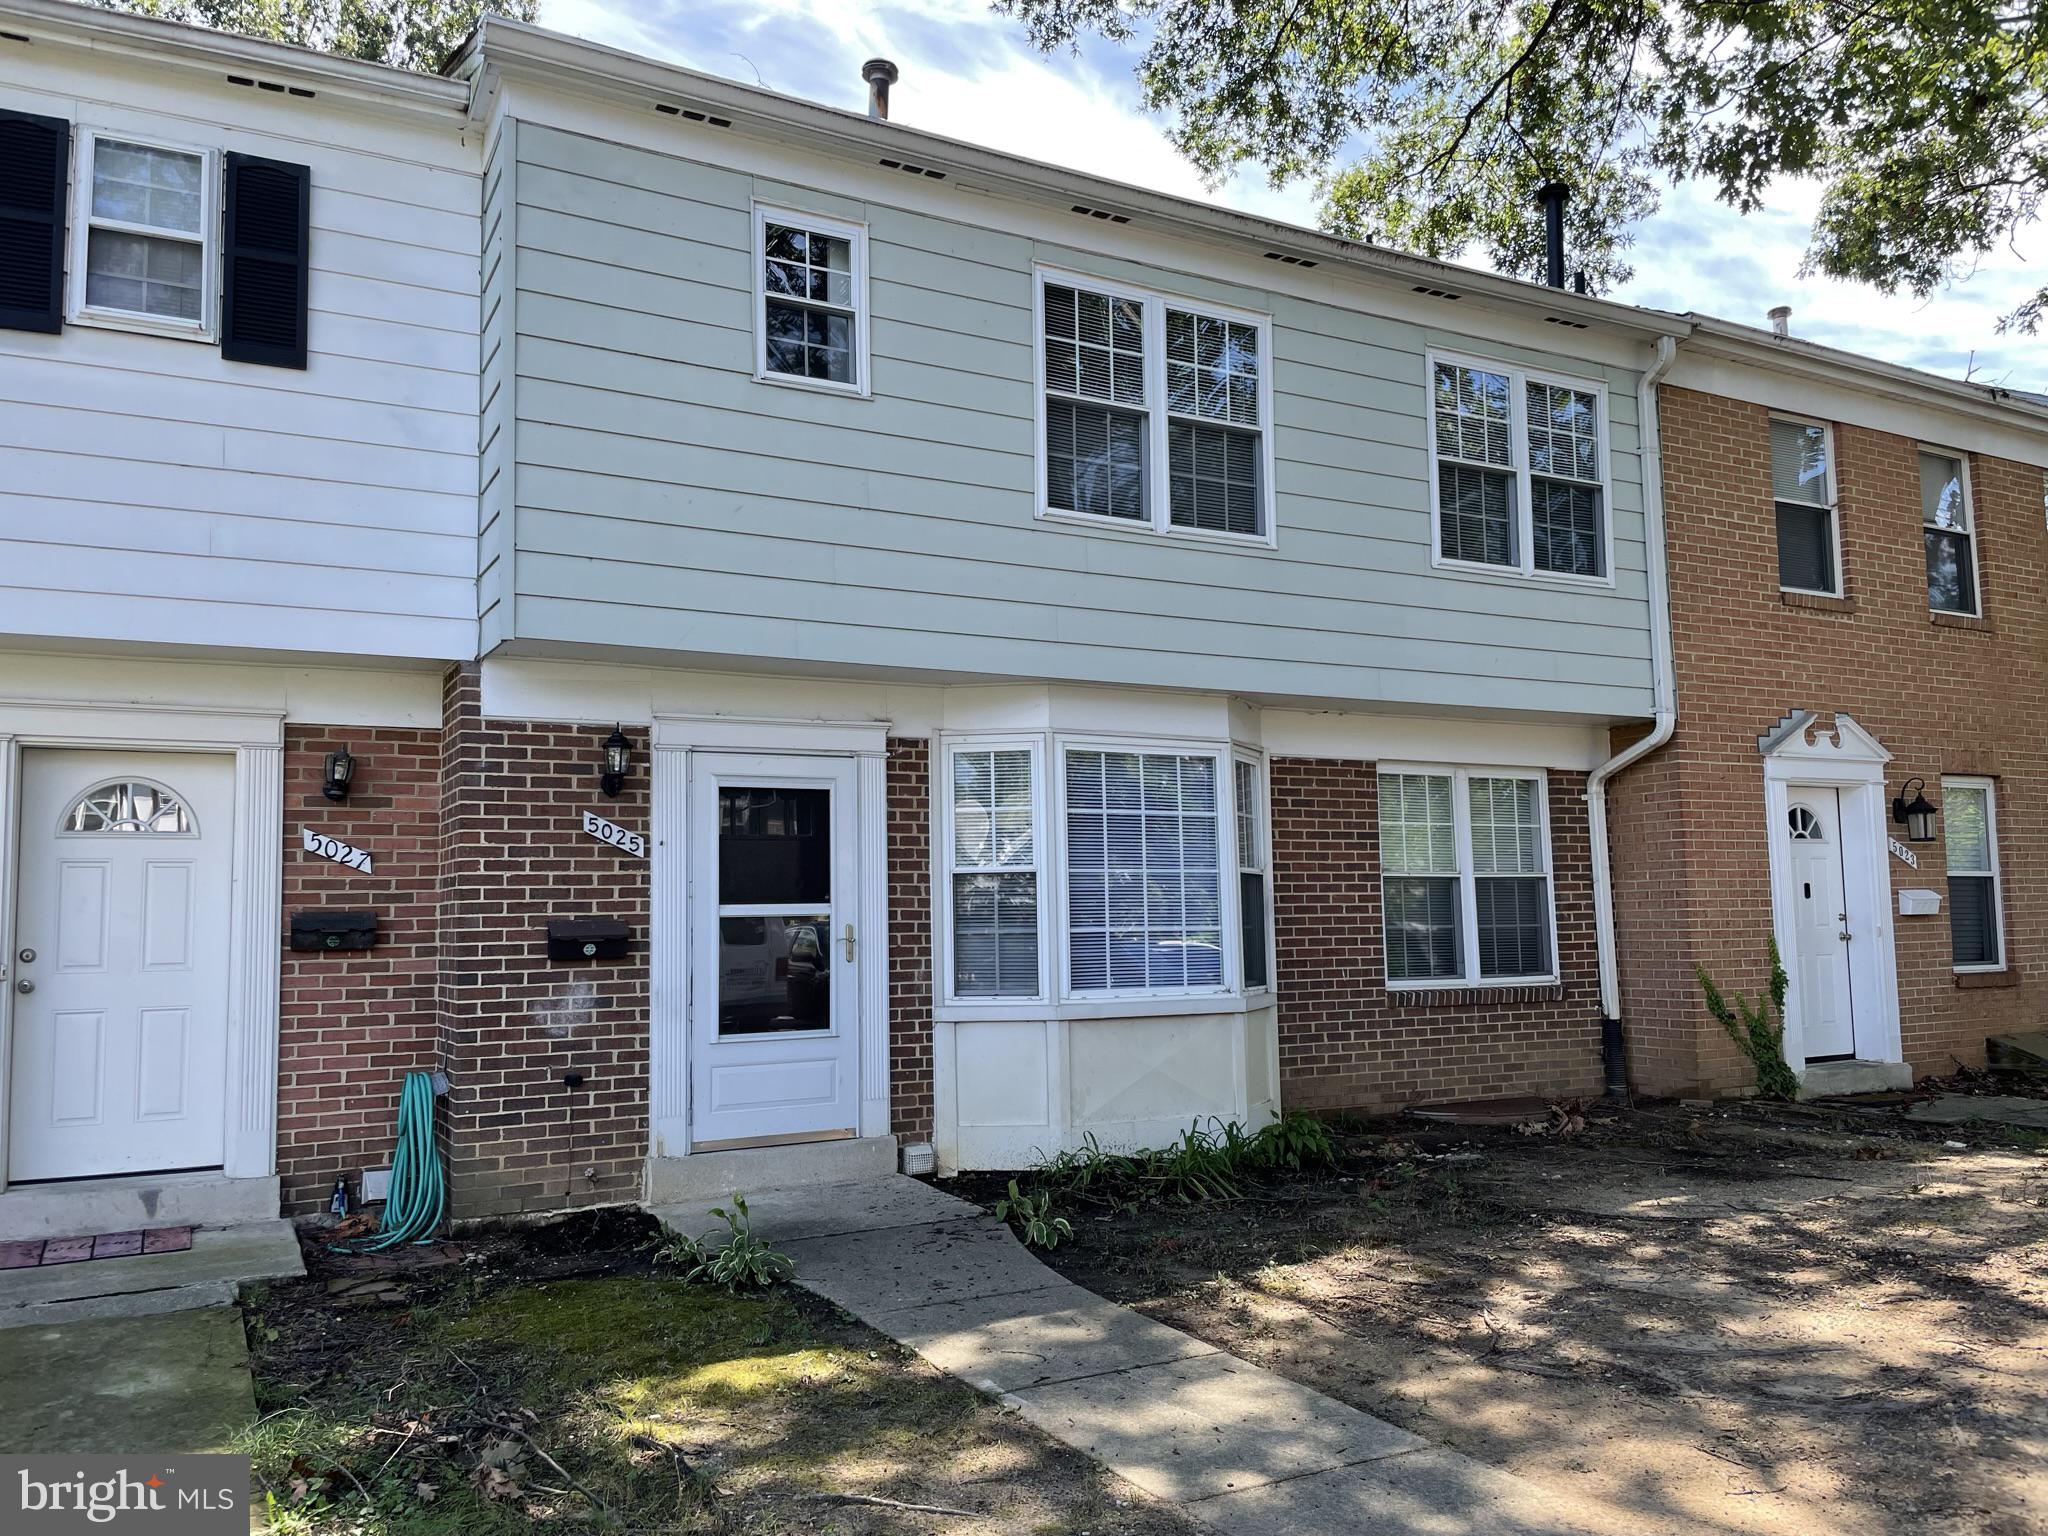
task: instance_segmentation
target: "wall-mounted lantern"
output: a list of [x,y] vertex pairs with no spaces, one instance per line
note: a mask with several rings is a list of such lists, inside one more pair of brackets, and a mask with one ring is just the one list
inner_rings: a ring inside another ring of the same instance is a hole
[[615,727],[603,746],[603,770],[601,778],[601,789],[606,796],[615,798],[620,794],[631,763],[630,744],[620,728]]
[[340,748],[326,755],[322,793],[329,801],[342,802],[347,800],[355,766],[355,760],[346,748]]
[[1939,807],[1928,801],[1924,792],[1925,786],[1923,778],[1914,777],[1904,783],[1892,806],[1892,817],[1895,822],[1903,823],[1908,828],[1908,841],[1918,843],[1935,841],[1934,823]]

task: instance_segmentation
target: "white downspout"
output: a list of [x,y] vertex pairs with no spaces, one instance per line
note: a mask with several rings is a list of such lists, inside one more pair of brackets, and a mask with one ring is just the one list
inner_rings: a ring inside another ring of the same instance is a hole
[[1677,338],[1668,334],[1657,340],[1655,361],[1638,384],[1638,414],[1642,451],[1648,600],[1650,611],[1653,723],[1651,732],[1602,763],[1589,776],[1586,788],[1595,907],[1597,960],[1609,1093],[1626,1093],[1626,1074],[1619,1041],[1621,1010],[1605,788],[1612,777],[1668,742],[1674,735],[1677,711],[1669,604],[1660,425],[1656,389],[1677,358]]

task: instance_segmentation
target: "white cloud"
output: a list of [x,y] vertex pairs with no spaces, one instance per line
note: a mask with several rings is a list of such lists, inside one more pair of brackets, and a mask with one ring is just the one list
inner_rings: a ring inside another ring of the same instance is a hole
[[[1314,223],[1314,198],[1304,186],[1275,190],[1256,175],[1240,175],[1214,194],[1172,149],[1156,121],[1143,112],[1128,53],[1090,42],[1079,55],[1044,56],[1029,47],[1019,24],[992,14],[982,0],[666,0],[631,7],[613,0],[543,0],[542,23],[552,28],[753,83],[847,107],[863,104],[859,62],[878,53],[896,60],[904,72],[893,98],[898,118],[943,134],[1178,195],[1209,200],[1292,223]],[[2048,346],[2037,338],[1997,335],[1996,321],[2048,279],[2048,227],[2030,229],[2017,254],[2001,251],[1965,280],[1925,300],[1798,274],[1818,191],[1809,183],[1775,188],[1770,209],[1740,217],[1694,185],[1671,190],[1660,213],[1638,230],[1634,280],[1615,297],[1660,308],[1702,311],[1761,326],[1775,303],[1791,304],[1795,334],[1931,371],[2048,390]]]

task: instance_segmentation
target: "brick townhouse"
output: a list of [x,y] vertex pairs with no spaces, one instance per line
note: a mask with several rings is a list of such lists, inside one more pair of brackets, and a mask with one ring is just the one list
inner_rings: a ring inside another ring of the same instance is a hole
[[[1009,1168],[1083,1141],[1158,1145],[1196,1122],[1511,1094],[1594,1095],[1623,1064],[1653,1092],[1742,1086],[1689,981],[1693,964],[1753,990],[1774,911],[1795,987],[1795,1066],[1937,1067],[2025,1012],[2035,980],[2043,415],[2028,403],[1725,325],[1404,257],[941,139],[885,117],[824,108],[493,18],[438,79],[46,0],[0,0],[0,138],[15,163],[0,325],[0,1070],[0,1236],[309,1212],[389,1159],[402,1075],[440,1075],[436,1128],[459,1219],[923,1168]],[[1939,805],[1934,843],[1887,819],[1909,776]],[[1812,886],[1847,914],[1814,964]]]
[[1669,744],[1619,776],[1612,791],[1613,858],[1630,1067],[1639,1092],[1724,1093],[1750,1085],[1751,1067],[1702,1007],[1696,965],[1727,991],[1761,994],[1774,937],[1788,977],[1786,1056],[1811,1093],[1885,1085],[1984,1062],[1987,1036],[2038,1027],[2048,998],[2048,543],[2043,400],[1929,378],[1776,334],[1716,323],[1697,327],[1659,392],[1677,726]]

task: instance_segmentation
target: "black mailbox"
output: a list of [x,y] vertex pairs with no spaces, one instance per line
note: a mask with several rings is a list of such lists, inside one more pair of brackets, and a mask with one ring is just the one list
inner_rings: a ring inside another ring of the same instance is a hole
[[372,949],[378,941],[377,918],[375,912],[311,910],[293,912],[290,927],[290,948],[294,951],[358,951]]
[[548,955],[551,960],[586,961],[619,959],[628,956],[630,929],[624,922],[608,919],[557,919],[547,923]]

